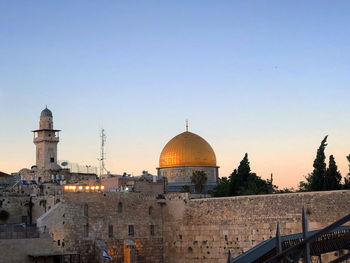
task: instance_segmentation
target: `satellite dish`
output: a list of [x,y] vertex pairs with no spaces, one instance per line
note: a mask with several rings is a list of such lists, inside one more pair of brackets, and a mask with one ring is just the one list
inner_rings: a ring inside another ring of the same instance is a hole
[[61,163],[61,166],[67,166],[68,164],[69,163],[65,161]]

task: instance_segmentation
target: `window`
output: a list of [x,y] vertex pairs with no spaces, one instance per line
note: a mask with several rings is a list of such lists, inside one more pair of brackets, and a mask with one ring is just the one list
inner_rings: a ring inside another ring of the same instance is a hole
[[84,225],[84,237],[88,237],[89,232],[88,225]]
[[84,204],[84,216],[88,216],[88,204]]
[[58,246],[60,246],[60,240],[57,241]]
[[151,205],[149,208],[149,215],[152,215],[152,211],[153,209]]
[[118,205],[118,212],[121,213],[122,213],[123,207],[123,206],[121,202],[119,202]]
[[128,228],[128,232],[129,236],[134,236],[134,226],[133,225],[129,225]]
[[150,225],[150,235],[153,236],[154,236],[154,225]]
[[50,162],[53,163],[54,163],[54,157],[50,157]]
[[109,237],[113,237],[113,225],[109,225],[109,229],[108,234]]

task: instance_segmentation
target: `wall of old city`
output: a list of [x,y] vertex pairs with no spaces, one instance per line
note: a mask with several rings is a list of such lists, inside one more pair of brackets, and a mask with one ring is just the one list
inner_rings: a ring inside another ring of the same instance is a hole
[[[56,204],[37,220],[42,231],[52,236],[55,249],[79,253],[83,256],[81,262],[102,262],[102,249],[106,247],[114,262],[126,262],[125,244],[131,240],[134,244],[138,263],[145,262],[165,262],[169,263],[188,262],[226,262],[229,249],[234,257],[261,242],[274,236],[276,229],[276,223],[280,221],[281,235],[301,232],[301,208],[305,207],[309,221],[310,230],[319,229],[350,213],[350,191],[332,191],[324,192],[300,193],[235,197],[190,199],[188,194],[166,194],[163,199],[157,199],[156,195],[137,193],[120,192],[102,193],[65,193],[63,201]],[[129,235],[129,225],[134,226],[134,235]],[[150,232],[150,225],[154,225],[154,236]],[[109,236],[110,226],[113,226],[113,233]],[[118,209],[120,202],[123,209]]]
[[[71,252],[79,252],[82,256],[82,262],[102,262],[102,249],[106,248],[114,260],[110,262],[124,262],[125,256],[125,243],[132,241],[137,252],[137,262],[163,262],[162,215],[162,205],[159,204],[154,194],[148,194],[123,192],[95,193],[65,193],[64,197],[64,201],[56,205],[48,212],[38,219],[38,225],[42,231],[46,232],[52,235],[56,248]],[[133,226],[134,230],[134,234],[130,235],[129,230],[129,226]],[[151,235],[151,224],[154,231]],[[111,227],[113,227],[113,233],[111,233]]]
[[197,199],[189,199],[188,194],[168,194],[163,209],[163,230],[164,252],[164,262],[170,263],[191,262],[226,262],[229,249],[234,257],[249,249],[259,243],[274,236],[276,231],[276,223],[280,221],[281,235],[301,232],[301,210],[304,205],[308,217],[310,230],[322,228],[350,213],[350,191],[330,191],[325,192],[299,193],[219,198]]
[[[53,253],[53,249],[52,240],[50,236],[46,235],[42,235],[40,238],[18,239],[0,239],[0,263],[27,263],[34,262],[34,259],[28,255],[30,255]],[[53,261],[45,260],[46,263],[52,262]],[[40,260],[39,260],[36,262],[45,262]]]
[[[3,210],[7,211],[9,213],[9,217],[7,220],[3,221],[0,220],[0,224],[16,224],[25,222],[29,224],[29,208],[30,196],[17,196],[19,195],[11,196],[6,196],[2,195],[4,196],[0,196],[0,211]],[[31,198],[33,204],[32,209],[32,223],[34,224],[36,223],[36,219],[42,215],[58,202],[60,202],[61,196],[35,196]]]

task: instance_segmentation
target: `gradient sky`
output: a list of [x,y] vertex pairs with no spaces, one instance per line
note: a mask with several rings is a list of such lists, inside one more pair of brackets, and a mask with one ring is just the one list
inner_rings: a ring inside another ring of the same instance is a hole
[[311,171],[317,148],[325,135],[329,135],[327,156],[333,153],[343,176],[348,172],[346,157],[350,152],[350,1],[202,1],[0,1],[0,171],[15,172],[24,167],[29,167],[35,163],[35,151],[31,131],[38,127],[40,111],[47,105],[53,111],[55,128],[62,130],[58,147],[58,158],[98,166],[99,142],[99,128],[104,127],[106,131],[107,168],[114,173],[128,172],[138,176],[143,169],[155,174],[161,150],[172,137],[185,130],[185,119],[189,118],[189,130],[204,137],[215,150],[221,176],[228,176],[248,151],[252,170],[263,178],[268,178],[270,173],[274,173],[274,183],[281,187],[294,187]]

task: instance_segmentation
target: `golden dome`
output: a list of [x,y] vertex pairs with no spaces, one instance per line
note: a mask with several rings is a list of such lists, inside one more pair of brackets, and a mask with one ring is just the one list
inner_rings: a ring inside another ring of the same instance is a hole
[[205,166],[216,167],[216,157],[214,152],[211,146],[201,137],[193,133],[186,131],[176,136],[167,143],[163,149],[160,156],[159,164],[159,168],[171,167],[188,166]]

